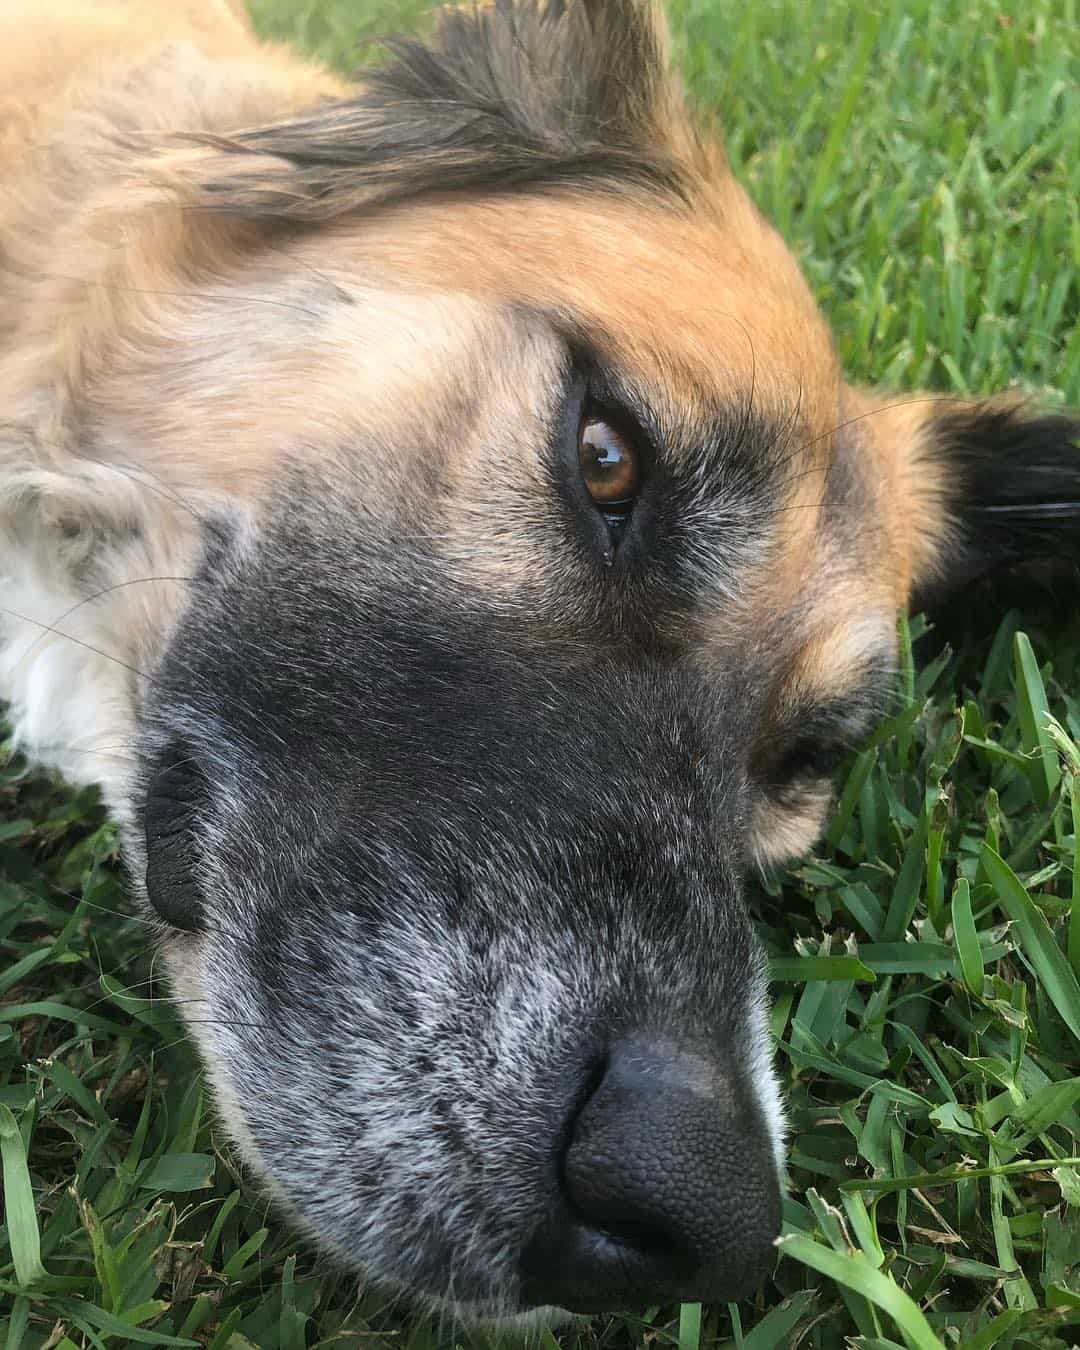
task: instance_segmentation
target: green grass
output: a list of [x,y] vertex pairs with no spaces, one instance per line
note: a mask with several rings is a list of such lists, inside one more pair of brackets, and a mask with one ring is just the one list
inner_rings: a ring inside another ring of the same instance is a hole
[[[545,1350],[637,1345],[771,1347],[1066,1347],[1080,1344],[1080,794],[1080,623],[1048,611],[1005,615],[995,637],[904,669],[895,717],[845,769],[835,821],[815,856],[765,888],[761,926],[776,962],[774,1030],[794,1128],[784,1254],[759,1301],[737,1307],[652,1309],[643,1317],[611,1317],[545,1337]],[[679,51],[696,97],[722,115],[734,167],[795,248],[830,319],[852,375],[906,387],[985,392],[1016,382],[1049,402],[1080,403],[1078,300],[1080,157],[1070,140],[1080,123],[1080,30],[1073,0],[884,0],[868,7],[831,0],[677,0]],[[326,1271],[310,1247],[278,1223],[225,1148],[175,1011],[156,999],[143,925],[128,913],[111,830],[92,794],[73,795],[9,757],[0,763],[0,1127],[5,1209],[0,1235],[0,1347],[172,1345],[299,1350],[306,1346],[485,1346],[485,1337],[410,1321]],[[358,38],[401,25],[402,7],[349,0],[253,0],[260,26],[349,65]]]

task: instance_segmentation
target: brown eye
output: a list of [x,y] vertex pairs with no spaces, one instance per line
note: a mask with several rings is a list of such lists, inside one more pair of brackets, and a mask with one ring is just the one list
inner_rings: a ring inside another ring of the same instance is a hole
[[585,417],[580,424],[578,451],[582,475],[586,488],[595,504],[605,510],[628,511],[639,488],[640,476],[638,457],[634,448],[609,422],[597,417]]

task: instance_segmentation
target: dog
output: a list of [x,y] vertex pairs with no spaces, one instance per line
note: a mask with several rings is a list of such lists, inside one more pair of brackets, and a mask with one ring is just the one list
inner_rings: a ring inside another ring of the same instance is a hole
[[328,1252],[385,1287],[475,1320],[746,1295],[770,1268],[780,1224],[786,1126],[767,1033],[765,968],[742,894],[746,869],[797,857],[822,828],[835,758],[869,729],[895,674],[897,610],[917,609],[996,569],[1078,552],[1077,420],[1010,402],[885,395],[846,382],[827,328],[791,254],[730,173],[717,134],[692,115],[670,61],[664,21],[650,0],[506,0],[442,11],[427,41],[403,41],[358,84],[257,38],[233,0],[9,0],[0,76],[0,557],[4,601],[0,681],[21,746],[74,781],[98,783],[120,827],[131,878],[239,1149],[283,1206]]

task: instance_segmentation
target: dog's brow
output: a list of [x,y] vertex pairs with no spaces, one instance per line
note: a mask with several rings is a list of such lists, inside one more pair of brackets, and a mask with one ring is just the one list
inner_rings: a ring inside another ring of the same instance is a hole
[[614,357],[606,347],[576,335],[566,339],[572,366],[586,374],[590,392],[604,402],[620,407],[638,423],[656,451],[674,469],[693,477],[703,493],[742,490],[760,499],[760,507],[778,504],[773,492],[780,484],[782,470],[790,463],[792,438],[799,425],[799,405],[778,410],[760,404],[751,385],[742,395],[721,392],[693,372],[683,370],[662,351],[655,352],[649,366],[661,374],[642,375]]

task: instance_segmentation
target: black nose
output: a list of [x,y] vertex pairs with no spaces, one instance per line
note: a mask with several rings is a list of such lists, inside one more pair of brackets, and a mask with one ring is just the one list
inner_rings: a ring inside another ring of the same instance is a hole
[[525,1249],[521,1263],[524,1296],[533,1306],[554,1305],[576,1312],[600,1312],[661,1302],[731,1300],[752,1293],[774,1261],[774,1240],[780,1231],[780,1193],[774,1157],[763,1114],[747,1082],[719,1056],[668,1047],[658,1040],[634,1039],[617,1045],[596,1088],[574,1121],[562,1163],[561,1194]]

